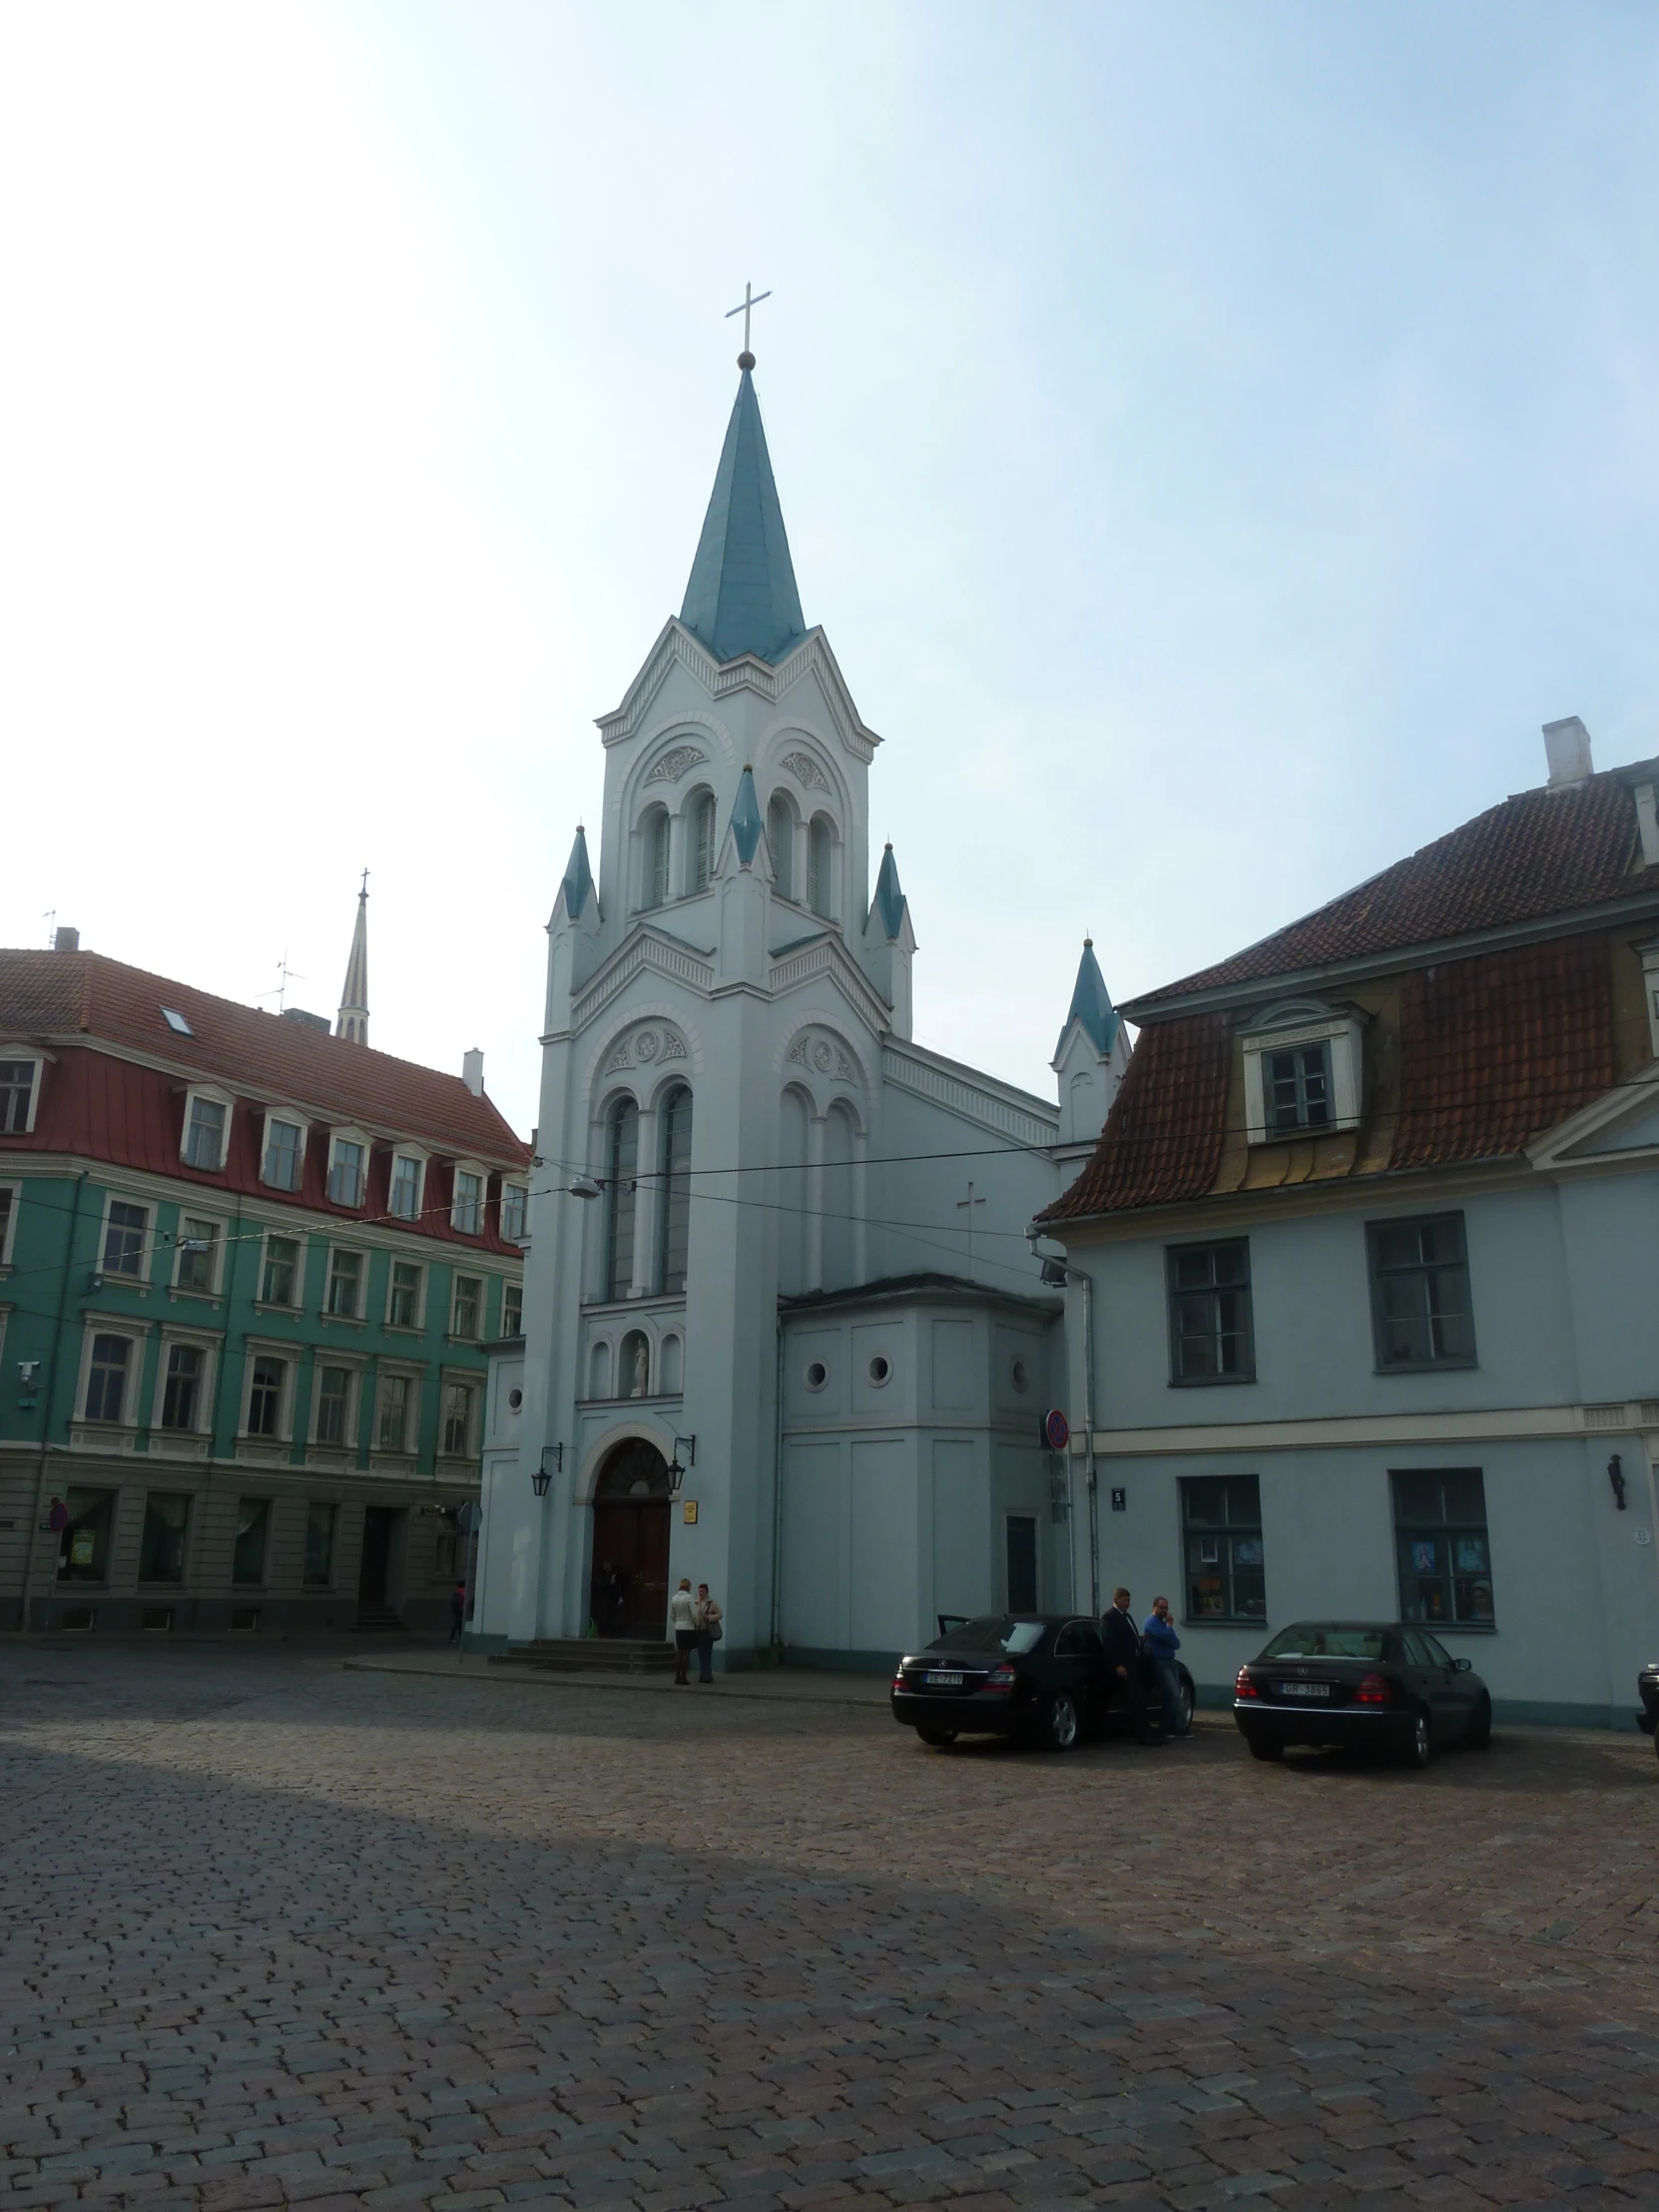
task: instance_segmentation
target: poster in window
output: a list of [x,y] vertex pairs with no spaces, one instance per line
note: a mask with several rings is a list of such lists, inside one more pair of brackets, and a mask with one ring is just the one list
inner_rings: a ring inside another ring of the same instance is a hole
[[1433,1574],[1436,1570],[1436,1544],[1430,1540],[1414,1540],[1411,1544],[1411,1563],[1413,1572],[1419,1574]]
[[77,1566],[89,1566],[94,1562],[95,1534],[92,1529],[79,1529],[74,1532],[71,1541],[71,1564]]
[[1245,1537],[1236,1539],[1234,1545],[1234,1560],[1238,1567],[1261,1567],[1264,1562],[1264,1543],[1261,1537]]
[[1201,1565],[1218,1565],[1220,1558],[1219,1539],[1212,1537],[1204,1537],[1199,1540],[1199,1560]]
[[1225,1615],[1224,1593],[1219,1579],[1209,1578],[1198,1578],[1192,1585],[1195,1609],[1199,1615],[1220,1617]]
[[1461,1574],[1483,1574],[1487,1568],[1486,1543],[1481,1536],[1460,1536],[1455,1540],[1454,1553],[1455,1570]]

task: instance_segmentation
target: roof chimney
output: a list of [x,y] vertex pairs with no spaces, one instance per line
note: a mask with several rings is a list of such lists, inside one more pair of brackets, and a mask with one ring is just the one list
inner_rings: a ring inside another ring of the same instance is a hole
[[54,932],[53,947],[57,950],[72,952],[80,950],[80,940],[78,928],[67,925],[59,925]]
[[476,1097],[482,1097],[484,1090],[483,1074],[484,1056],[481,1049],[471,1048],[463,1055],[462,1078],[469,1091]]
[[1557,788],[1580,784],[1593,773],[1590,735],[1579,716],[1571,716],[1543,725],[1548,767],[1548,788]]

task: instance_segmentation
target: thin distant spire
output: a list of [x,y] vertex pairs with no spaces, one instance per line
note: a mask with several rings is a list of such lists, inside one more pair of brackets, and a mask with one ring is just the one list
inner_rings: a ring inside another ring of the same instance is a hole
[[1086,934],[1070,1007],[1057,1049],[1064,1046],[1065,1036],[1074,1021],[1080,1021],[1102,1058],[1110,1055],[1119,1030],[1119,1017],[1113,1005],[1094,951],[1092,935]]
[[363,871],[358,905],[347,968],[335,1025],[335,1035],[366,1046],[368,1036],[366,903],[368,870]]

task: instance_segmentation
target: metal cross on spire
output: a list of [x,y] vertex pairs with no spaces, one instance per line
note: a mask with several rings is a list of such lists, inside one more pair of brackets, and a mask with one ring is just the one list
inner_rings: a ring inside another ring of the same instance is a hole
[[744,339],[743,350],[739,357],[739,366],[747,370],[755,366],[755,358],[751,349],[751,316],[753,306],[771,296],[770,289],[759,294],[753,294],[750,282],[746,281],[745,300],[726,313],[725,319],[729,319],[741,312],[744,317]]
[[360,897],[366,897],[366,888],[369,872],[366,867],[362,871],[361,880]]

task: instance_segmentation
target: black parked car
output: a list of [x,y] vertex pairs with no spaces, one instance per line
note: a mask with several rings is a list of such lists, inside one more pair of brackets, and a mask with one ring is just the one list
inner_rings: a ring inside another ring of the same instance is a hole
[[[965,1734],[1017,1735],[1058,1751],[1071,1750],[1084,1732],[1104,1726],[1123,1706],[1123,1685],[1107,1662],[1098,1624],[1088,1617],[1031,1613],[956,1620],[941,1615],[941,1634],[919,1654],[904,1656],[892,1683],[891,1708],[898,1724],[914,1727],[923,1743],[943,1748]],[[1177,1663],[1184,1709],[1174,1723],[1183,1730],[1191,1718],[1194,1694],[1191,1676]]]
[[1655,1749],[1659,1752],[1659,1662],[1651,1662],[1638,1673],[1638,1691],[1642,1701],[1642,1711],[1636,1716],[1638,1725],[1642,1732],[1655,1739]]
[[1278,1760],[1288,1745],[1331,1746],[1395,1753],[1425,1767],[1436,1745],[1458,1738],[1479,1749],[1490,1742],[1491,1704],[1486,1687],[1465,1658],[1452,1658],[1432,1634],[1418,1624],[1316,1621],[1295,1624],[1278,1634],[1237,1676],[1234,1710],[1238,1725],[1257,1759]]

